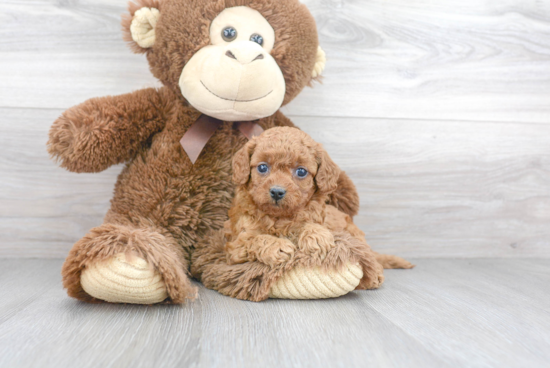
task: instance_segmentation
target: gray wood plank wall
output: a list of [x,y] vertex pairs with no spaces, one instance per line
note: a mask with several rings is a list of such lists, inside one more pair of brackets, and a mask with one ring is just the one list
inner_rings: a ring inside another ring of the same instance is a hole
[[[356,219],[375,249],[411,257],[550,257],[550,0],[440,0],[305,0],[318,22],[321,44],[329,56],[324,82],[306,90],[283,111],[324,146],[355,181],[361,194],[361,213]],[[132,54],[122,42],[119,22],[126,0],[55,1],[51,0],[0,0],[0,201],[0,257],[64,257],[74,242],[102,221],[120,165],[97,175],[67,173],[49,160],[45,148],[49,126],[64,109],[92,97],[123,93],[158,84],[149,72],[145,57]]]

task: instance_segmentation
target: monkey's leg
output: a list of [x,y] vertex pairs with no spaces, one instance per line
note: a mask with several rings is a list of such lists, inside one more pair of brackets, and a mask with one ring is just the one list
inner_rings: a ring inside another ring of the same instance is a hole
[[151,304],[167,301],[173,303],[181,303],[196,296],[197,291],[187,276],[187,262],[182,248],[172,239],[152,229],[106,223],[93,229],[73,246],[62,268],[63,283],[70,296],[83,301],[92,302],[104,301],[118,303]]

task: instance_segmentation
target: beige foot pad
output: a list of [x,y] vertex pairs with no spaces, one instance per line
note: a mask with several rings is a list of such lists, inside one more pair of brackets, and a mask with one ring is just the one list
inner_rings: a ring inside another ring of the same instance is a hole
[[164,301],[168,296],[164,282],[160,274],[155,270],[143,259],[136,256],[128,257],[125,254],[121,253],[105,261],[96,263],[84,270],[81,276],[81,285],[85,292],[98,299],[114,303],[152,304]]
[[348,265],[343,271],[339,272],[333,271],[325,272],[318,268],[308,268],[298,267],[283,275],[271,288],[269,298],[290,299],[314,299],[335,298],[346,294],[352,291],[358,286],[363,274],[362,270],[359,265]]

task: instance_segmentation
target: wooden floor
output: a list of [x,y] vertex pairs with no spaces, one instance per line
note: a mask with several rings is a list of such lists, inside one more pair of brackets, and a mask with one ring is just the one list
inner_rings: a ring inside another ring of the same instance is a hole
[[387,270],[385,285],[380,290],[355,292],[339,299],[316,301],[293,301],[271,300],[255,303],[232,299],[201,287],[198,300],[183,306],[141,306],[80,303],[67,297],[60,285],[60,260],[14,260],[0,260],[0,367],[158,367],[162,366],[195,367],[526,367],[549,367],[550,353],[550,260],[456,259],[418,259],[414,270]]

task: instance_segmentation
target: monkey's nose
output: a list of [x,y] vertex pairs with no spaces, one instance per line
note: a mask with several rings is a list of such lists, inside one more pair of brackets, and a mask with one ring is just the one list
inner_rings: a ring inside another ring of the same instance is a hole
[[236,47],[226,51],[225,55],[230,58],[235,60],[242,64],[248,64],[253,62],[257,60],[261,60],[265,58],[263,51],[258,52],[257,48],[252,48]]
[[286,194],[286,190],[284,188],[278,187],[277,186],[275,187],[270,188],[270,194],[272,198],[276,201],[278,201],[283,198]]
[[225,55],[230,58],[237,60],[237,58],[233,53],[232,51],[228,50]]

